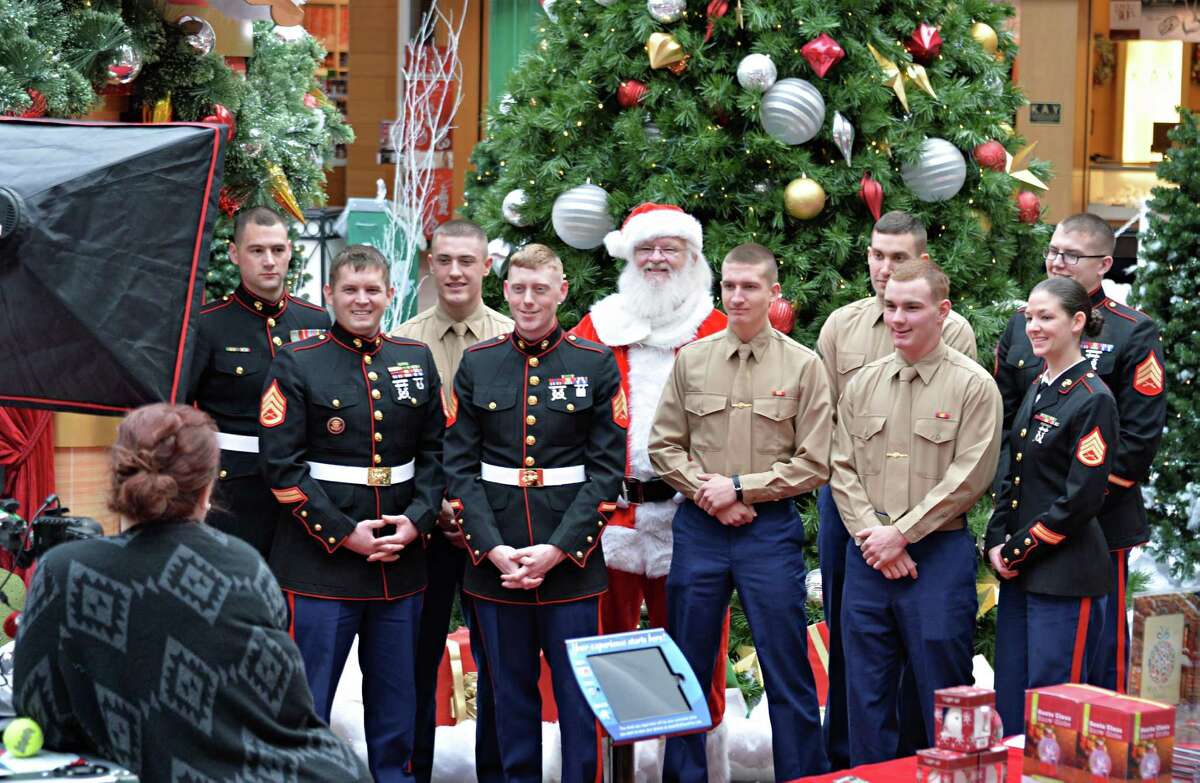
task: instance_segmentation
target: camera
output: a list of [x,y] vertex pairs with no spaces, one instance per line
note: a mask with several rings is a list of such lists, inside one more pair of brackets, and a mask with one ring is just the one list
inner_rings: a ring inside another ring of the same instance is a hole
[[57,496],[52,493],[33,516],[32,522],[28,522],[17,514],[19,503],[13,499],[0,499],[0,547],[12,554],[15,568],[24,568],[57,544],[103,536],[103,529],[99,522],[89,517],[71,516],[68,508],[62,507]]

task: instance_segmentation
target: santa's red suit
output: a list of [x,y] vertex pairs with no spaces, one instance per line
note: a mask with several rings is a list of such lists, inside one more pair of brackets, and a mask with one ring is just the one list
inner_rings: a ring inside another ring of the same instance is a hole
[[[621,289],[592,306],[588,315],[572,330],[577,336],[609,345],[615,355],[629,407],[626,462],[626,476],[641,481],[658,480],[647,455],[649,435],[661,393],[670,376],[676,351],[691,341],[725,329],[727,316],[714,308],[711,291],[711,275],[699,250],[699,224],[677,209],[647,204],[633,212],[623,228],[626,242],[606,241],[612,254],[631,259],[632,244],[659,236],[684,236],[697,250],[697,257],[692,263],[704,265],[703,284],[696,286],[680,307],[673,306],[650,321],[631,303],[630,294]],[[672,522],[680,496],[668,499],[622,506],[611,516],[601,540],[609,577],[609,590],[600,600],[601,632],[612,633],[635,630],[639,626],[641,606],[644,598],[652,627],[667,627],[666,582],[672,555]],[[728,619],[722,632],[721,654],[715,662],[708,701],[715,727],[723,717]],[[656,207],[655,213],[638,212],[646,206]]]

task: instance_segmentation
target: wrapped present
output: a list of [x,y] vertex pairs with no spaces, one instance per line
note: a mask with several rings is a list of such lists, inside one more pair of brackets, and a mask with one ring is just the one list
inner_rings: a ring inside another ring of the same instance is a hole
[[1003,730],[995,705],[995,694],[993,690],[966,686],[958,686],[934,691],[934,717],[936,744],[938,748],[963,752],[975,752],[985,750],[1003,739]]
[[979,771],[977,754],[962,752],[940,748],[932,748],[917,751],[917,783],[977,783]]
[[[462,627],[448,635],[446,641],[446,651],[439,666],[437,681],[437,725],[455,725],[464,720],[476,718],[476,698],[478,682],[475,660],[472,654],[468,628]],[[542,721],[557,722],[557,711],[553,696],[552,682],[548,665],[542,656],[539,689],[542,700]]]
[[1133,599],[1132,640],[1129,659],[1129,693],[1140,697],[1176,706],[1176,743],[1200,743],[1200,594],[1176,592],[1140,595]]

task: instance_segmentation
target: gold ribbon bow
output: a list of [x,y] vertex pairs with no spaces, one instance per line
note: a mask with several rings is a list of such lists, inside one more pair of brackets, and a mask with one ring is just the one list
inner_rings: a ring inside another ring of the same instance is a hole
[[475,719],[477,715],[477,672],[464,672],[463,668],[461,646],[457,641],[447,638],[446,645],[451,672],[452,690],[450,709],[451,717],[456,725],[464,719]]
[[982,617],[992,608],[996,606],[998,602],[999,583],[997,578],[993,575],[989,574],[978,581],[976,585],[978,606],[977,617]]

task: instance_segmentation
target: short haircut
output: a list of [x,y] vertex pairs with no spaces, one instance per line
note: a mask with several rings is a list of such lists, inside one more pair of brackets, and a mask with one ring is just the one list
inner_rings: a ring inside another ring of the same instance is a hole
[[1086,235],[1088,243],[1095,252],[1107,256],[1111,256],[1115,247],[1115,235],[1110,225],[1102,218],[1094,214],[1085,212],[1072,215],[1061,221],[1058,226],[1066,232]]
[[268,226],[278,225],[283,226],[286,232],[289,226],[286,220],[277,212],[269,207],[259,206],[245,209],[236,214],[234,232],[234,244],[240,244],[244,235],[245,230],[249,225]]
[[560,258],[551,248],[543,244],[533,243],[524,246],[512,254],[508,262],[508,269],[519,268],[534,270],[548,268],[563,276],[563,266]]
[[872,232],[887,235],[912,235],[918,255],[927,251],[927,232],[925,226],[915,217],[903,211],[895,210],[886,213],[876,220]]
[[949,281],[947,276],[937,264],[931,261],[919,260],[913,260],[897,266],[889,278],[889,282],[909,282],[921,279],[926,281],[930,289],[935,304],[949,298]]
[[471,238],[479,241],[486,246],[488,241],[485,231],[477,224],[469,220],[458,218],[447,221],[436,226],[432,233],[430,244],[431,249],[439,237],[456,238]]
[[761,268],[770,286],[778,282],[778,265],[774,254],[766,247],[757,243],[745,243],[735,247],[728,252],[723,260],[722,267],[729,263],[757,266]]
[[384,284],[390,287],[390,267],[388,261],[378,249],[370,245],[362,244],[348,245],[337,254],[332,263],[329,272],[329,283],[332,287],[336,282],[342,269],[348,267],[357,272],[369,269],[377,269],[382,271]]

